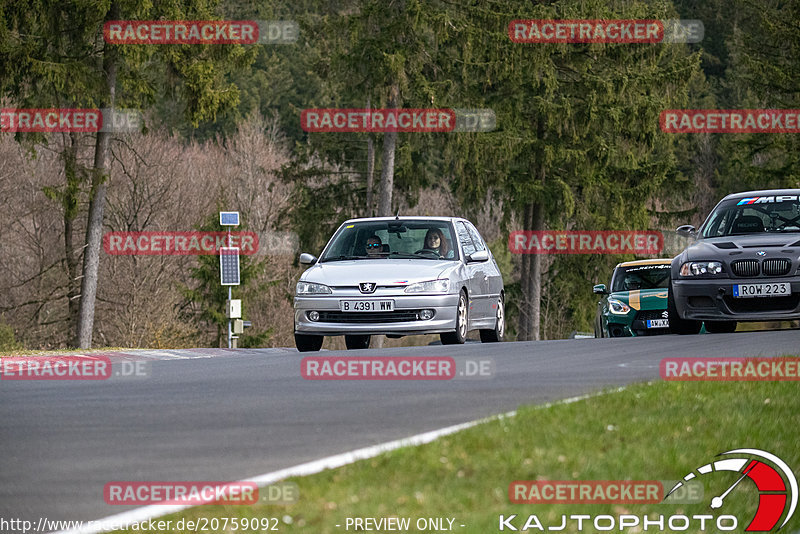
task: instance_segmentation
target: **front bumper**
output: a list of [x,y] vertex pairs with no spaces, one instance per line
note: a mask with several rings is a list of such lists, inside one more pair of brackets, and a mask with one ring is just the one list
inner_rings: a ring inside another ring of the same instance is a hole
[[[681,279],[673,281],[673,293],[678,314],[684,319],[695,320],[773,321],[784,320],[794,320],[800,318],[800,276],[788,276],[786,277],[766,277],[711,279]],[[766,284],[790,283],[792,295],[779,297],[763,297],[741,298],[733,297],[733,286],[737,284]]]
[[[373,295],[367,296],[332,295],[316,296],[295,296],[294,301],[295,316],[294,320],[296,333],[319,335],[336,335],[357,334],[382,335],[389,334],[404,335],[433,334],[454,331],[456,323],[456,311],[459,294],[439,295]],[[374,300],[395,300],[394,313],[357,312],[345,313],[340,312],[339,301],[343,299]],[[415,312],[423,309],[435,310],[433,318],[428,320],[398,320],[396,319],[413,317]],[[330,320],[311,321],[306,314],[312,310],[320,312],[333,312],[334,318]]]
[[663,319],[662,310],[639,310],[626,316],[611,315],[607,316],[607,329],[610,337],[615,337],[648,336],[671,333],[668,327],[648,328],[647,323],[647,319]]

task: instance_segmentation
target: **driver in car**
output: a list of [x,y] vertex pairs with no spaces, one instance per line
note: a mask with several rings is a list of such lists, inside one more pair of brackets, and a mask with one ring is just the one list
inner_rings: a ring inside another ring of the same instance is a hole
[[367,238],[365,247],[368,256],[379,256],[382,251],[382,240],[376,235],[372,235]]

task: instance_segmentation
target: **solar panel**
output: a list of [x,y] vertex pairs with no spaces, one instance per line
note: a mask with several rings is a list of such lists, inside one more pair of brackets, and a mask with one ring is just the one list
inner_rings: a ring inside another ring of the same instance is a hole
[[225,286],[240,285],[240,274],[239,249],[231,247],[220,248],[220,267],[221,285]]
[[239,226],[239,212],[219,212],[221,226]]

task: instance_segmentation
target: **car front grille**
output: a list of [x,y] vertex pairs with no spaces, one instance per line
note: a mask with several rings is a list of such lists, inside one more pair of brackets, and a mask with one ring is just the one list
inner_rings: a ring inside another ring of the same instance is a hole
[[737,276],[744,277],[754,277],[759,275],[759,265],[757,260],[739,260],[733,262],[731,265],[733,273]]
[[762,312],[793,311],[800,302],[800,294],[794,294],[792,295],[779,297],[751,298],[734,298],[727,295],[724,299],[729,308],[735,313]]
[[385,312],[356,312],[358,313],[335,311],[319,311],[319,322],[354,324],[385,323],[389,323],[415,321],[419,320],[418,315],[419,310],[401,310],[403,311]]
[[666,310],[643,310],[638,312],[635,316],[634,320],[639,320],[644,321],[656,319],[666,319],[668,318]]
[[763,261],[762,267],[763,274],[767,276],[782,276],[789,273],[791,266],[791,261],[787,259],[768,259]]
[[789,273],[791,269],[791,260],[784,258],[779,258],[775,259],[766,259],[760,265],[758,260],[739,260],[732,262],[731,267],[733,274],[740,277],[755,277],[762,273],[765,276],[783,276]]

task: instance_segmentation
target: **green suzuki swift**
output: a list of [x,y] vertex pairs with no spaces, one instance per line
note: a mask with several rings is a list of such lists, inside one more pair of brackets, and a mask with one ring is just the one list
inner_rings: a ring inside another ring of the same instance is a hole
[[667,302],[671,263],[671,259],[650,259],[620,263],[614,269],[609,290],[605,284],[594,285],[593,292],[603,297],[598,303],[594,329],[596,337],[624,337],[663,334],[669,333],[669,317],[667,309]]

